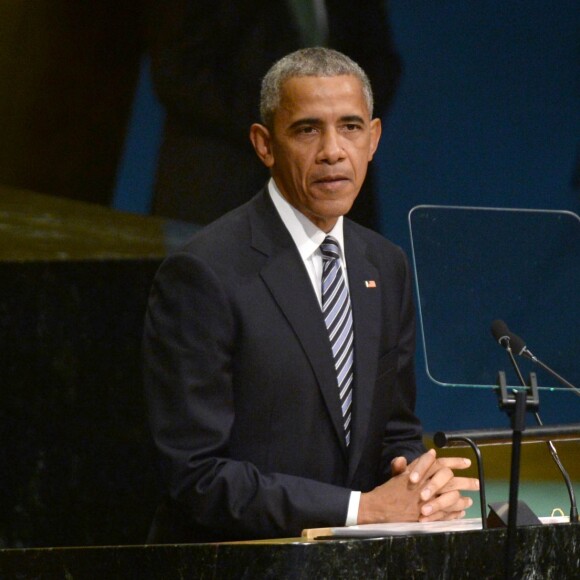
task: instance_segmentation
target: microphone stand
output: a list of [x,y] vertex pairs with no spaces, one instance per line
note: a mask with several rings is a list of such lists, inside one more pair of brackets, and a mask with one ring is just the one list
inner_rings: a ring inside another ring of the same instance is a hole
[[[548,450],[560,472],[564,480],[568,492],[570,503],[570,514],[569,518],[571,523],[578,523],[579,518],[576,499],[574,489],[569,475],[561,461],[552,440],[547,440],[546,442]],[[543,423],[539,415],[536,411],[534,415],[539,426],[543,426]]]
[[[531,441],[543,441],[551,445],[551,439],[566,440],[580,440],[580,424],[568,425],[531,427],[526,430],[525,413],[532,410],[538,419],[539,399],[537,381],[535,373],[530,373],[530,384],[523,383],[523,388],[511,388],[509,393],[504,371],[499,371],[498,376],[498,386],[497,391],[500,409],[505,410],[511,420],[511,429],[489,429],[458,432],[437,432],[434,436],[434,442],[439,447],[469,445],[476,453],[480,484],[480,499],[482,510],[482,528],[506,525],[505,516],[507,512],[507,532],[505,569],[506,577],[511,580],[513,573],[517,529],[518,525],[534,525],[542,523],[524,502],[518,501],[521,451],[523,437]],[[485,491],[483,477],[483,467],[477,441],[484,445],[510,442],[510,438],[512,443],[509,495],[509,501],[490,505],[491,511],[486,523],[485,512]],[[570,522],[577,522],[575,499],[571,511]],[[521,374],[517,368],[517,373],[522,381]],[[510,354],[512,349],[506,349]]]
[[[488,520],[488,526],[485,525],[485,497],[483,475],[483,468],[479,446],[504,444],[513,441],[513,431],[509,429],[486,428],[460,431],[438,432],[434,434],[434,444],[441,448],[448,447],[464,447],[469,446],[477,449],[478,469],[481,464],[480,479],[480,500],[482,504],[482,527],[495,527],[506,524],[505,516],[508,512],[508,534],[506,544],[506,561],[505,565],[506,577],[511,580],[513,573],[513,555],[515,550],[516,530],[515,525],[532,525],[541,523],[525,503],[520,501],[515,504],[519,482],[519,450],[514,457],[512,450],[512,476],[510,480],[510,493],[509,504],[505,502],[490,504],[491,511]],[[575,424],[532,427],[520,431],[516,439],[520,438],[520,443],[540,443],[554,440],[561,441],[580,441],[580,422]],[[515,407],[518,403],[516,397],[519,392],[519,413],[523,407],[522,400],[528,396],[520,388],[509,405]],[[507,397],[507,390],[504,373],[500,372],[499,382]],[[521,421],[521,414],[516,420]],[[515,507],[508,511],[510,505]]]
[[[505,563],[506,579],[512,579],[516,544],[516,535],[519,511],[525,512],[528,508],[520,508],[518,500],[522,434],[525,429],[525,413],[529,410],[537,411],[539,404],[539,399],[535,376],[531,376],[530,393],[520,389],[514,390],[513,394],[508,394],[504,372],[499,372],[499,389],[500,409],[504,410],[510,418],[513,433],[508,507],[508,519]],[[513,359],[512,350],[508,348],[508,352]]]
[[[575,494],[574,489],[567,471],[564,467],[559,457],[556,449],[552,441],[546,440],[548,450],[563,477],[569,495],[570,503],[570,522],[574,523],[578,523],[579,519]],[[524,345],[519,352],[519,355],[527,358],[545,370],[554,377],[562,384],[572,390],[576,395],[580,396],[580,390],[546,364],[540,360]],[[510,346],[510,339],[508,339],[506,349],[513,367],[522,385],[525,385],[523,378]],[[544,426],[537,410],[533,412],[538,425]],[[513,336],[514,340],[523,343],[519,337]],[[531,377],[536,375],[531,373]]]
[[[564,480],[570,499],[570,522],[574,523],[578,523],[579,519],[575,494],[570,478],[559,457],[556,449],[552,441],[546,440],[548,450],[560,472]],[[524,345],[519,352],[520,355],[530,359],[548,372],[564,385],[570,388],[578,395],[580,395],[580,390],[573,385],[540,360]],[[512,351],[509,337],[507,343],[503,344],[509,356],[512,365],[522,386],[526,388],[526,384],[521,373]],[[538,412],[539,402],[538,398],[536,409],[532,409],[537,423],[542,427],[543,424]],[[537,398],[537,385],[535,373],[530,373],[530,381],[533,389],[535,388]],[[520,338],[514,336],[514,341],[523,342]]]

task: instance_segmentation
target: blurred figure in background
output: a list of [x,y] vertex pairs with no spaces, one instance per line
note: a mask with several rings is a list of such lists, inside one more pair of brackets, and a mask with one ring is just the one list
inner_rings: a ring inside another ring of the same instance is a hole
[[[273,62],[289,52],[304,46],[329,46],[350,55],[368,73],[374,90],[377,116],[385,116],[402,69],[393,45],[384,0],[368,0],[363,3],[339,0],[166,0],[159,15],[159,30],[152,48],[152,72],[157,93],[167,112],[165,132],[159,159],[157,181],[152,210],[154,214],[204,225],[251,198],[266,182],[269,174],[256,157],[248,137],[250,127],[259,117],[258,105],[261,79]],[[376,205],[371,171],[365,183],[366,192],[359,197],[349,216],[363,225],[377,229]]]

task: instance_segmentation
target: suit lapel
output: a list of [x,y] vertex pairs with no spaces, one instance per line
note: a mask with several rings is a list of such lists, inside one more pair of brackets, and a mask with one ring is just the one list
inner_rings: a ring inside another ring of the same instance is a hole
[[380,281],[378,277],[378,271],[367,256],[365,242],[354,233],[345,219],[345,250],[348,269],[349,285],[354,321],[355,359],[355,382],[353,394],[353,422],[349,466],[349,480],[354,475],[364,448],[371,412],[377,367],[380,324]]
[[255,207],[256,211],[250,214],[252,233],[252,247],[269,257],[261,272],[261,276],[284,315],[293,329],[313,370],[334,427],[340,447],[346,460],[347,454],[334,366],[327,332],[316,295],[306,269],[291,237],[266,193]]

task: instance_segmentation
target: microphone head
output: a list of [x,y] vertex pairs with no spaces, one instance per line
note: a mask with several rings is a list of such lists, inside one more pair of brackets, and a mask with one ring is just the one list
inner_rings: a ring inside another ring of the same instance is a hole
[[507,349],[509,346],[516,354],[521,355],[526,351],[526,345],[523,339],[509,330],[506,323],[500,319],[492,321],[491,330],[492,334],[501,346]]
[[516,354],[521,355],[526,349],[526,345],[523,339],[517,335],[513,333],[508,331],[512,349]]
[[510,345],[511,334],[508,328],[506,323],[501,319],[497,319],[492,322],[491,327],[491,331],[492,335],[497,342],[504,348],[508,348]]

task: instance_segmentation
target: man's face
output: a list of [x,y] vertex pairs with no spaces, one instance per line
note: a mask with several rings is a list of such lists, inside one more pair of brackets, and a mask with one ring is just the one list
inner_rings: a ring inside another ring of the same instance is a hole
[[350,210],[363,183],[368,165],[377,147],[381,130],[380,119],[371,120],[360,82],[355,76],[345,75],[333,77],[299,77],[290,79],[283,84],[280,107],[275,114],[272,127],[268,129],[260,125],[253,125],[251,136],[258,155],[269,168],[278,187],[286,200],[305,215],[322,230],[329,232],[339,217]]

